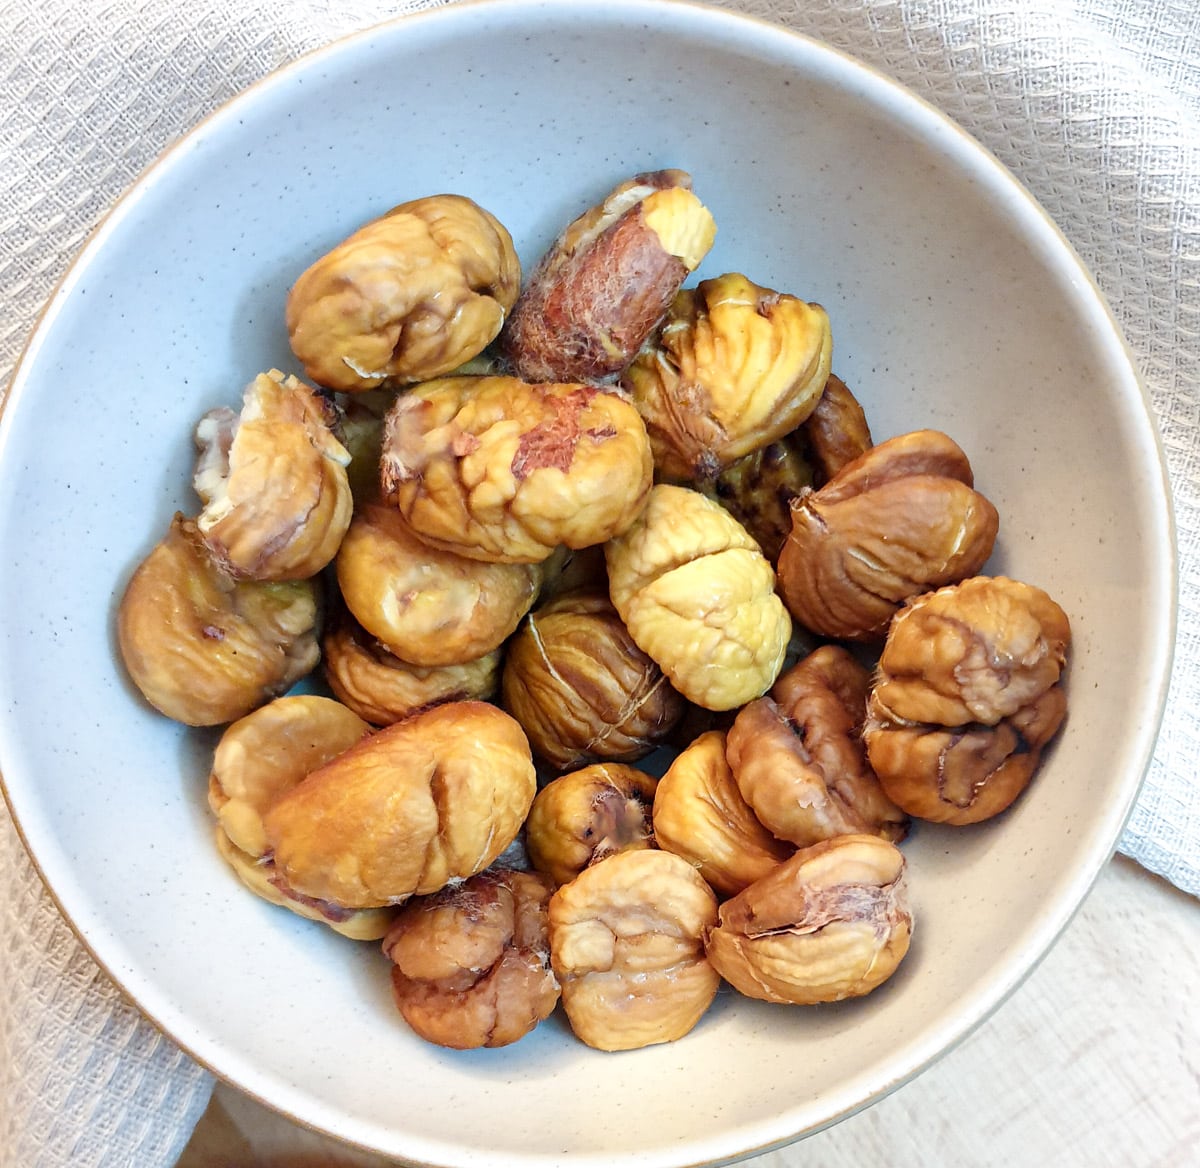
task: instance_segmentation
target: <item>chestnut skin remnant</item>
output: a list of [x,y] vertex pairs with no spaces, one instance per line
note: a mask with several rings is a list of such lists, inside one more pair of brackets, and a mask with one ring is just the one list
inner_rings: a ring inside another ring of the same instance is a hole
[[683,282],[712,246],[716,228],[711,215],[691,190],[691,178],[684,170],[668,169],[638,175],[618,185],[606,198],[567,226],[531,274],[500,335],[500,349],[516,375],[530,382],[602,382],[614,378],[633,358],[665,312]]

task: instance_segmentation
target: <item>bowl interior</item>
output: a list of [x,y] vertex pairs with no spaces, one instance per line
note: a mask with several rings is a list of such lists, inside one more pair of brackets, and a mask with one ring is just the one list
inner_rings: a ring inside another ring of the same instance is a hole
[[[385,1153],[434,1164],[597,1163],[682,1164],[731,1158],[815,1130],[895,1086],[965,1034],[1017,984],[1054,939],[1110,853],[1145,769],[1162,705],[1173,611],[1169,520],[1162,468],[1143,393],[1106,309],[1066,244],[1014,181],[985,152],[923,104],[847,58],[771,27],[691,5],[615,0],[563,4],[497,0],[410,17],[334,45],[277,74],[207,121],[153,169],[101,228],[54,297],[14,381],[0,439],[0,613],[0,762],[17,823],[61,905],[106,969],[170,1035],[223,1077],[300,1120]],[[893,981],[863,1001],[807,1011],[754,1004],[725,991],[694,1033],[677,1043],[616,1056],[588,1051],[556,1019],[508,1050],[461,1054],[412,1038],[390,1003],[387,965],[374,945],[357,946],[246,895],[213,850],[204,788],[214,733],[180,730],[142,705],[116,662],[112,620],[123,583],[178,508],[192,513],[190,428],[207,408],[239,402],[243,384],[266,367],[294,370],[281,317],[285,290],[308,262],[364,221],[406,198],[449,190],[473,197],[504,221],[529,265],[564,223],[631,172],[663,166],[688,168],[720,231],[699,277],[733,271],[826,305],[834,324],[835,368],[864,402],[876,439],[925,426],[942,428],[962,445],[1001,516],[1000,542],[990,567],[1047,588],[1073,618],[1069,721],[1033,787],[1001,820],[973,829],[918,828],[907,845],[916,924],[914,949]]]

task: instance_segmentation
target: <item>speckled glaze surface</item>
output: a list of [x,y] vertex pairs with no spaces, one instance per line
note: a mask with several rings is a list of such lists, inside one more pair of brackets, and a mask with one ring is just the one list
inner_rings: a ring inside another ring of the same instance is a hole
[[[1111,852],[1147,762],[1163,700],[1173,612],[1170,522],[1161,462],[1137,374],[1092,284],[1050,222],[991,158],[928,107],[842,56],[773,28],[691,5],[630,0],[487,0],[402,20],[323,51],[272,77],[202,125],[157,166],[103,225],[56,294],[20,366],[0,434],[0,765],[17,823],[62,907],[100,962],[158,1024],[215,1072],[292,1117],[359,1144],[415,1162],[476,1168],[536,1164],[668,1166],[728,1160],[825,1126],[903,1081],[963,1036],[1015,987],[1054,940]],[[368,218],[404,199],[448,190],[472,196],[506,223],[529,265],[563,223],[629,173],[662,165],[689,169],[720,230],[700,277],[732,270],[824,304],[832,317],[836,369],[865,403],[876,439],[927,425],[948,431],[971,456],[978,485],[1001,511],[1000,542],[990,567],[1047,588],[1073,618],[1069,721],[1035,784],[1003,819],[971,829],[917,828],[907,846],[916,920],[915,946],[897,976],[869,999],[816,1010],[767,1007],[724,992],[693,1034],[674,1044],[614,1056],[588,1051],[556,1019],[508,1050],[459,1054],[419,1043],[391,1007],[387,965],[373,945],[358,946],[246,895],[213,849],[204,792],[213,734],[179,729],[144,707],[117,665],[112,620],[123,584],[178,508],[190,512],[191,426],[207,408],[238,402],[243,384],[269,366],[293,370],[282,319],[286,288],[312,259]]]

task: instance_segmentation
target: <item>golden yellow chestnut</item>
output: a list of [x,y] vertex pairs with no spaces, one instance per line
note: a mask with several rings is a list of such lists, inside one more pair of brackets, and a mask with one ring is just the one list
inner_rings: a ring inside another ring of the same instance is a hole
[[645,508],[629,531],[605,545],[611,599],[637,645],[661,666],[675,688],[693,703],[711,710],[731,710],[766,692],[782,668],[792,624],[775,590],[775,573],[748,532],[723,507],[692,489],[661,483],[653,488]]
[[710,479],[734,461],[782,437],[803,422],[815,408],[830,372],[832,337],[828,316],[822,307],[757,284],[740,273],[728,273],[679,292],[651,342],[644,347],[621,378],[646,422],[658,471],[670,480]]

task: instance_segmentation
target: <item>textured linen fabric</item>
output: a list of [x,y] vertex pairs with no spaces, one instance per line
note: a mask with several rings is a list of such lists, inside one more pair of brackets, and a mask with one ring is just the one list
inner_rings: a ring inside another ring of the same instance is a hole
[[[1163,730],[1144,791],[1120,844],[1121,850],[1190,893],[1200,895],[1200,791],[1193,779],[1200,748],[1200,711],[1194,697],[1200,672],[1200,295],[1200,9],[1190,0],[722,0],[725,4],[827,41],[902,81],[947,113],[997,154],[1041,201],[1092,269],[1122,324],[1151,392],[1170,469],[1179,538],[1181,601],[1176,662]],[[437,6],[439,0],[12,0],[0,0],[0,387],[7,384],[22,345],[50,291],[101,216],[156,156],[207,113],[277,66],[341,34],[403,12]],[[212,1078],[143,1020],[91,961],[48,898],[7,816],[0,810],[0,1166],[173,1165],[211,1093]]]

